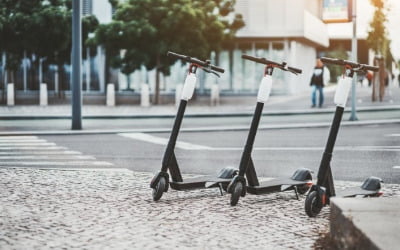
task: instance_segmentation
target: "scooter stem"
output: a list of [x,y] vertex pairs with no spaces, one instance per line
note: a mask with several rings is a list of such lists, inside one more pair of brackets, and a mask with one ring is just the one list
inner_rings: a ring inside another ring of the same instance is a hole
[[[334,194],[333,178],[332,178],[331,173],[330,164],[334,147],[342,118],[345,107],[337,106],[332,124],[330,130],[327,143],[325,149],[319,168],[318,175],[317,185],[323,186],[329,190],[331,190],[330,194]],[[329,180],[330,177],[332,180]]]
[[249,132],[248,136],[241,159],[239,167],[239,176],[244,176],[245,173],[250,160],[251,155],[256,135],[258,129],[259,123],[264,105],[265,104],[261,102],[257,102],[256,108],[254,114]]
[[162,171],[166,172],[168,168],[171,159],[174,152],[175,147],[177,139],[177,137],[179,133],[181,125],[185,111],[187,103],[187,100],[185,100],[181,99],[178,109],[176,117],[167,146],[166,151],[165,151],[162,163]]

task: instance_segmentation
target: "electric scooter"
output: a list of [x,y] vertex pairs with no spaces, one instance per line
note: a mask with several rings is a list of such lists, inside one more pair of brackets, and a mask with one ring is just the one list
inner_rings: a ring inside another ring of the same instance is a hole
[[[268,181],[260,182],[257,177],[253,161],[251,156],[256,134],[264,105],[264,103],[268,101],[272,86],[272,75],[275,68],[295,74],[301,74],[302,70],[287,66],[286,62],[280,63],[274,62],[263,58],[259,58],[246,55],[242,55],[242,58],[245,59],[266,65],[264,72],[264,76],[261,81],[257,97],[257,102],[251,125],[245,146],[242,155],[239,166],[239,173],[231,181],[228,187],[227,192],[231,194],[230,203],[233,207],[238,203],[240,196],[244,197],[246,192],[257,195],[283,191],[294,190],[298,200],[299,198],[298,194],[303,194],[307,192],[312,183],[311,171],[307,169],[303,168],[296,170],[292,177],[288,178],[279,178]],[[246,179],[244,176],[246,173]]]
[[[177,113],[173,127],[162,162],[161,171],[156,174],[151,181],[150,186],[153,190],[152,194],[154,202],[155,201],[159,200],[164,192],[167,192],[169,185],[172,189],[179,190],[185,190],[203,188],[210,188],[217,187],[220,189],[221,195],[223,194],[222,190],[225,190],[231,179],[239,172],[233,168],[229,167],[224,168],[218,173],[217,177],[205,176],[189,178],[184,180],[182,177],[174,151],[177,139],[187,103],[192,97],[195,89],[196,79],[196,73],[197,69],[201,69],[207,73],[212,73],[219,77],[217,72],[224,73],[224,69],[211,64],[210,61],[203,61],[192,57],[171,52],[168,52],[167,55],[181,60],[190,63],[189,71],[184,83],[182,94]],[[169,174],[172,176],[170,181]]]
[[366,73],[367,70],[378,72],[378,67],[371,66],[345,60],[322,57],[321,61],[328,64],[340,65],[344,67],[344,78],[339,81],[333,102],[336,104],[336,109],[330,130],[327,143],[321,160],[318,172],[317,183],[311,187],[305,201],[305,209],[306,213],[309,217],[313,217],[317,216],[323,207],[329,204],[330,198],[335,196],[344,197],[353,197],[357,196],[372,197],[376,196],[377,197],[383,195],[380,191],[382,179],[375,177],[368,177],[360,187],[350,188],[343,190],[340,194],[336,194],[335,191],[332,173],[330,164],[335,143],[344,110],[352,82],[353,75],[356,72]]

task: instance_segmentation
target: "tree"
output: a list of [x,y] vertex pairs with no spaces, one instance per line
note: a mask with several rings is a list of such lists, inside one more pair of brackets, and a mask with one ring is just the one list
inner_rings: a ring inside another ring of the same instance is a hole
[[[385,0],[370,0],[375,9],[374,15],[373,19],[370,24],[370,30],[367,37],[367,42],[370,48],[374,51],[377,56],[375,62],[380,68],[379,73],[375,74],[373,83],[372,88],[372,101],[375,101],[376,97],[375,96],[376,83],[379,83],[379,98],[381,102],[384,94],[384,70],[385,72],[384,60],[388,60],[392,59],[390,51],[390,41],[388,38],[388,34],[385,25],[386,21],[387,23],[386,13],[388,10],[385,6]],[[389,65],[391,62],[389,60]]]
[[[33,64],[37,66],[39,62],[40,58],[46,58],[46,65],[55,64],[62,70],[65,63],[70,63],[71,45],[71,31],[72,7],[71,0],[2,0],[0,3],[0,35],[1,39],[0,50],[7,53],[7,69],[14,71],[19,67],[25,51],[27,55],[33,59]],[[84,45],[89,33],[94,31],[98,25],[97,19],[93,16],[87,16],[82,19],[83,46]],[[60,77],[62,80],[62,73]]]
[[380,54],[386,58],[388,54],[389,50],[390,41],[388,38],[388,33],[385,24],[387,21],[386,12],[389,10],[385,6],[385,0],[370,0],[375,9],[373,19],[370,24],[370,30],[368,31],[367,42],[369,46],[376,54]]
[[[113,67],[120,67],[123,74],[129,74],[138,69],[143,65],[149,70],[156,69],[156,75],[155,104],[159,104],[159,88],[160,74],[168,75],[170,67],[177,60],[165,57],[168,50],[201,58],[208,58],[212,51],[219,51],[225,43],[232,39],[236,31],[244,25],[241,16],[233,14],[234,1],[222,0],[205,1],[197,0],[129,0],[121,3],[111,1],[116,10],[113,21],[109,24],[101,25],[96,32],[96,41],[106,47],[107,55],[111,57],[110,62]],[[118,52],[124,50],[124,55]]]

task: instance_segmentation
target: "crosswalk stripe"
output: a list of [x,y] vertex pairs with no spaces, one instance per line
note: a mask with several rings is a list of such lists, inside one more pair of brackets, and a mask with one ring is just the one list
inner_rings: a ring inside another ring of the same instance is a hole
[[18,155],[8,156],[0,155],[0,160],[78,160],[96,160],[96,158],[92,156],[86,155],[70,155],[66,154],[68,155]]
[[19,143],[21,142],[16,143],[4,142],[6,143],[0,142],[0,147],[13,146],[56,146],[56,144],[51,142],[27,142]]
[[2,161],[4,162],[0,162],[0,167],[17,166],[113,166],[114,164],[108,162],[102,161],[66,161],[62,162],[50,161],[17,161],[19,162],[11,161],[6,162]]
[[11,140],[19,140],[34,139],[38,139],[38,137],[36,136],[0,136],[0,140],[6,139]]
[[49,142],[44,139],[40,139],[36,136],[0,136],[0,167],[41,167],[48,168],[55,167],[74,168],[79,167],[83,168],[88,167],[107,167],[114,166],[114,164],[103,161],[97,161],[95,157],[88,155],[83,155],[81,152],[69,150],[65,147],[59,146],[53,142]]
[[69,155],[82,155],[82,153],[77,151],[72,151],[68,150],[62,151],[30,151],[26,150],[28,151],[19,151],[1,152],[0,150],[0,155],[56,155],[60,154]]
[[43,142],[47,142],[47,140],[41,139],[25,139],[21,140],[5,139],[0,139],[0,143],[17,143],[15,144],[23,143],[34,143]]
[[49,146],[43,147],[25,146],[0,146],[0,151],[3,150],[31,150],[35,151],[52,150],[65,150],[68,148],[57,146]]

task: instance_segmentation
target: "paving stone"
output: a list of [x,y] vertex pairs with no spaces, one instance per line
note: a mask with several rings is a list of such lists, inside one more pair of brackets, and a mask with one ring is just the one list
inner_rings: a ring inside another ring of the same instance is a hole
[[[71,171],[8,168],[0,170],[0,249],[80,249],[84,248],[97,249],[226,249],[312,249],[317,239],[328,230],[329,207],[324,208],[318,218],[308,218],[304,211],[304,196],[297,201],[293,192],[278,193],[260,196],[248,195],[240,200],[238,206],[232,208],[229,204],[229,195],[220,196],[218,189],[186,191],[177,191],[171,190],[163,195],[159,203],[152,200],[149,183],[154,174],[128,171],[97,171],[93,170]],[[400,185],[384,184],[384,196],[400,196]],[[360,183],[335,181],[338,188],[360,185]]]

